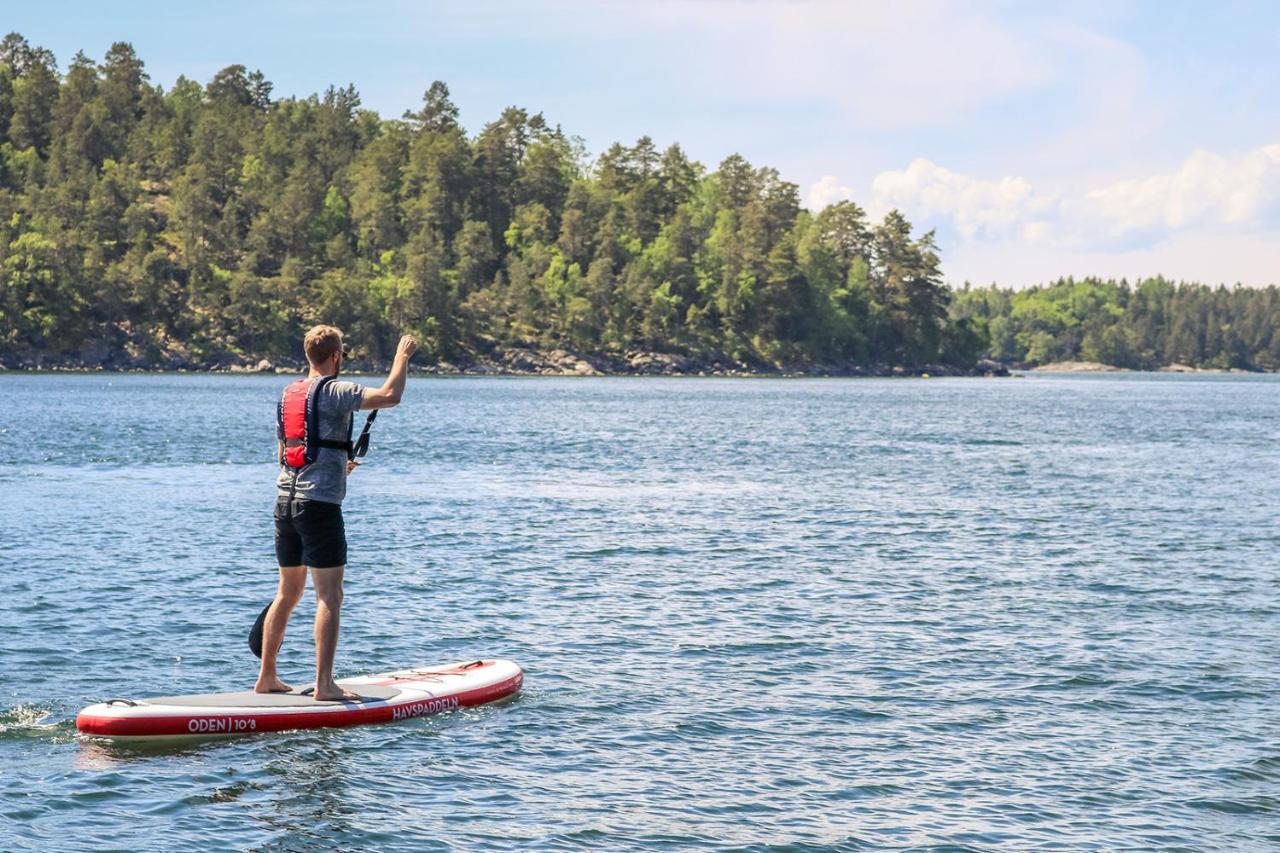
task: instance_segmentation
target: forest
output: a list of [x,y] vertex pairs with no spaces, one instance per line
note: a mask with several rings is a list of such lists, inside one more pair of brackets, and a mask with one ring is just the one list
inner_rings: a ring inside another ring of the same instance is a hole
[[964,287],[955,294],[949,308],[953,322],[963,318],[983,340],[988,357],[1005,363],[1029,365],[1078,360],[1098,362],[1124,368],[1149,370],[1175,364],[1208,369],[1280,370],[1280,291],[1274,286],[1255,288],[1176,283],[1157,276],[1132,284],[1122,280],[1063,279],[1048,285],[1018,290]]
[[1275,289],[1225,289],[1153,279],[1137,283],[1071,279],[1027,290],[946,286],[934,233],[919,233],[898,210],[875,222],[853,201],[806,211],[795,184],[734,154],[709,170],[674,144],[661,149],[648,136],[591,157],[582,142],[536,112],[512,106],[472,135],[463,127],[445,82],[430,83],[418,108],[391,119],[364,108],[352,85],[304,98],[275,98],[263,73],[232,64],[203,85],[181,76],[168,91],[152,83],[131,45],[117,41],[99,63],[79,52],[62,71],[52,53],[12,33],[0,41],[0,364],[11,366],[204,367],[299,357],[301,330],[318,321],[341,327],[358,358],[385,361],[402,330],[418,333],[427,360],[465,363],[500,346],[560,348],[588,355],[638,349],[779,370],[809,365],[948,365],[967,370],[983,356],[1017,364],[1083,357],[1124,366],[1280,367],[1280,300]]

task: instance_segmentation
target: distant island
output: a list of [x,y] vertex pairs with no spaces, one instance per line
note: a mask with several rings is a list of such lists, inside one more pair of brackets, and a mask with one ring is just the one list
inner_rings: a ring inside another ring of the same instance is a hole
[[168,92],[152,84],[130,44],[117,42],[98,63],[79,52],[61,72],[52,53],[12,33],[0,41],[0,367],[11,369],[295,370],[301,365],[300,332],[315,321],[331,322],[347,332],[355,365],[382,366],[401,331],[416,331],[423,343],[421,362],[431,372],[915,375],[965,375],[1075,360],[1146,370],[1177,364],[1198,369],[1280,369],[1280,295],[1275,288],[1212,287],[1153,278],[1137,282],[1068,279],[1024,290],[946,286],[933,233],[918,234],[898,210],[873,223],[853,201],[810,212],[801,207],[796,185],[733,154],[709,171],[674,144],[660,151],[648,137],[589,158],[581,142],[538,114],[513,106],[472,136],[462,128],[445,83],[431,83],[418,109],[391,120],[363,108],[353,85],[305,98],[272,99],[270,81],[238,64],[225,68],[203,85],[181,76]]

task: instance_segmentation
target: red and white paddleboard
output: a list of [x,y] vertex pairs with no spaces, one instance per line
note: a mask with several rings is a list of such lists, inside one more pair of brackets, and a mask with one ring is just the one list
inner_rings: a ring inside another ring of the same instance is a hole
[[299,691],[286,694],[229,693],[163,697],[137,700],[115,699],[87,707],[77,716],[76,725],[82,733],[116,739],[131,739],[222,736],[287,730],[383,723],[496,702],[518,694],[524,677],[519,665],[506,660],[483,660],[435,667],[424,667],[339,680],[338,684],[362,698],[348,701],[318,701]]

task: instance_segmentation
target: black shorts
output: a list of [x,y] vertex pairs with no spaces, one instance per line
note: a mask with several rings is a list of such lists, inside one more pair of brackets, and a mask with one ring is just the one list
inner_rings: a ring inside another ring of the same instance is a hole
[[280,567],[305,566],[313,568],[328,568],[345,566],[347,558],[347,545],[341,505],[327,502],[298,499],[290,501],[287,497],[279,496],[274,509],[276,561]]

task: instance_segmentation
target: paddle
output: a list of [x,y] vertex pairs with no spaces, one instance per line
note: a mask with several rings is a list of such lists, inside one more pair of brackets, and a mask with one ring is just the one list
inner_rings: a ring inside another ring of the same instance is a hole
[[[256,657],[261,658],[264,628],[267,615],[274,601],[267,604],[259,614],[252,627],[248,637],[249,647]],[[362,458],[368,453],[370,429],[377,416],[378,410],[374,409],[369,414],[359,436],[352,449],[352,458]]]
[[248,643],[251,650],[256,657],[262,658],[262,651],[263,635],[266,617],[274,601],[270,602],[262,609],[250,631],[248,639]]

